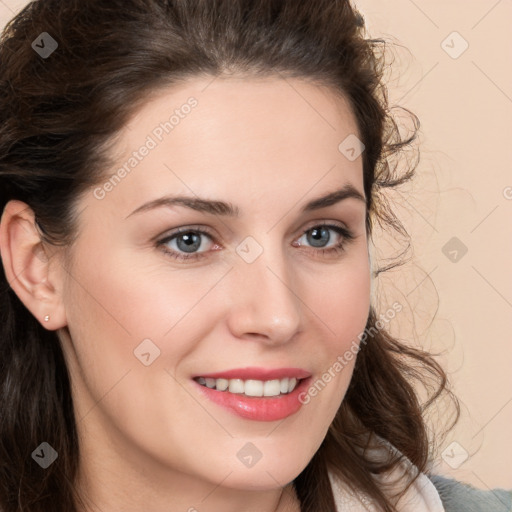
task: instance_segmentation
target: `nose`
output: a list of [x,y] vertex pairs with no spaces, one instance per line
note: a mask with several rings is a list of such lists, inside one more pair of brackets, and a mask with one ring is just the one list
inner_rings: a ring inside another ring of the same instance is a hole
[[301,318],[302,304],[299,292],[297,288],[297,280],[290,265],[286,261],[282,251],[275,251],[271,254],[270,250],[266,249],[254,262],[248,263],[241,258],[236,263],[235,267],[231,273],[231,284],[230,295],[233,299],[228,314],[228,326],[233,335],[241,339],[256,340],[269,345],[281,345],[292,340],[301,328]]

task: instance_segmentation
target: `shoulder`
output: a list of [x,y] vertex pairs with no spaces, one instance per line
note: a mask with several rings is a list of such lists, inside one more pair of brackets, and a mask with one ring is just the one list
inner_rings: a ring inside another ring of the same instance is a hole
[[440,497],[446,512],[512,512],[512,490],[499,489],[483,490],[478,489],[468,484],[449,478],[438,475],[428,475],[428,477],[435,486]]

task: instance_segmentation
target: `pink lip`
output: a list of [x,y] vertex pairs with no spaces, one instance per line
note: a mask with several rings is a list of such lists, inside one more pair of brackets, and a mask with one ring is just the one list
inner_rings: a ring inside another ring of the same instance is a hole
[[193,380],[194,384],[200,393],[215,403],[242,418],[257,421],[277,421],[288,417],[299,411],[303,404],[298,398],[308,387],[311,380],[311,374],[305,370],[294,368],[269,369],[259,368],[244,368],[215,373],[199,375],[205,378],[223,379],[262,380],[269,380],[296,377],[299,381],[297,387],[290,393],[273,397],[251,397],[227,391],[220,391],[206,387]]
[[261,380],[263,381],[277,379],[290,378],[305,379],[311,376],[311,373],[299,368],[280,368],[272,369],[256,367],[245,367],[247,368],[234,369],[213,373],[197,375],[196,377],[212,378],[217,379],[223,378],[224,379]]

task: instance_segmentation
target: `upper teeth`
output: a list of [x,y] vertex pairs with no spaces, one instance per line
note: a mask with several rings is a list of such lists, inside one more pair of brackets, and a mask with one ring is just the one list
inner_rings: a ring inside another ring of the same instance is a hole
[[295,389],[298,381],[296,378],[287,378],[264,381],[259,380],[225,379],[219,379],[199,377],[197,380],[198,383],[207,387],[221,391],[228,391],[232,393],[237,393],[255,397],[264,396],[277,396],[281,394],[289,393]]

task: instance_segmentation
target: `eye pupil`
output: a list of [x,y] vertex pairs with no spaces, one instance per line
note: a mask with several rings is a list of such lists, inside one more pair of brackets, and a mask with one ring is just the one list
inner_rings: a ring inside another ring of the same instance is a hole
[[179,249],[185,252],[193,252],[199,248],[201,244],[200,235],[190,232],[182,234],[176,238],[176,242]]
[[315,228],[310,230],[311,236],[310,240],[307,242],[316,247],[320,247],[324,244],[329,242],[330,238],[329,229],[325,227]]

